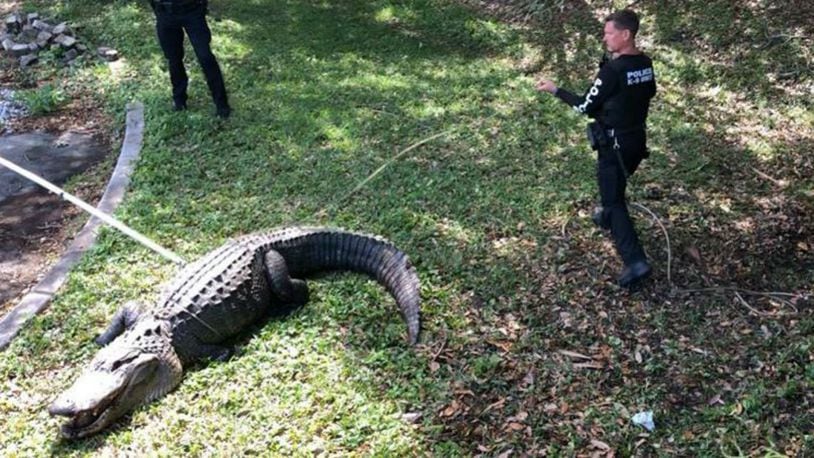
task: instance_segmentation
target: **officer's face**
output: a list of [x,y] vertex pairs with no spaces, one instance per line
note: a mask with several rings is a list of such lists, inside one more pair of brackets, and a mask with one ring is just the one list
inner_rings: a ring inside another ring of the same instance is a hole
[[608,51],[613,53],[617,52],[623,48],[630,35],[630,31],[621,29],[618,29],[613,21],[609,21],[605,23],[603,41],[605,44]]

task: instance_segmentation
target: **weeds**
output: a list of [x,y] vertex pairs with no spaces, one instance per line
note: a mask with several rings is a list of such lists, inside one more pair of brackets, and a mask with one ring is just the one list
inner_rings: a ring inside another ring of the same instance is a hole
[[47,83],[35,89],[29,89],[20,91],[15,95],[15,99],[19,100],[26,108],[28,112],[35,116],[44,116],[52,113],[58,110],[68,101],[68,97],[63,90],[50,83]]

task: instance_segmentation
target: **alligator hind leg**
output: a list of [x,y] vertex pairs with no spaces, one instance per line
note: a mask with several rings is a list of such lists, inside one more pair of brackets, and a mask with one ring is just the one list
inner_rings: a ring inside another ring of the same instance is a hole
[[309,295],[307,283],[304,280],[291,278],[284,258],[279,252],[272,250],[266,253],[264,258],[266,270],[266,275],[271,289],[274,295],[285,304],[294,308],[304,305],[308,300]]
[[128,301],[118,310],[105,330],[98,336],[94,340],[98,345],[103,346],[107,345],[126,330],[130,328],[137,320],[143,309],[143,304],[137,301]]

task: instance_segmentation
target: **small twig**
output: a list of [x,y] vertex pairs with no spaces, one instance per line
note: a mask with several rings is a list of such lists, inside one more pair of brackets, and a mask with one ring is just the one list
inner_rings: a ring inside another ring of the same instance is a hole
[[561,232],[563,239],[567,239],[566,229],[568,224],[572,218],[572,213],[569,213],[568,216],[562,225],[561,230]]
[[708,160],[706,161],[705,161],[698,166],[691,170],[691,173],[697,173],[711,163],[712,162]]
[[588,361],[593,360],[593,358],[589,356],[577,352],[566,350],[558,350],[558,353],[562,354],[562,355],[577,359],[590,360]]
[[652,217],[661,228],[664,234],[666,242],[667,258],[667,278],[668,284],[672,285],[671,274],[671,264],[672,260],[671,251],[671,246],[668,232],[666,228],[658,217],[655,213],[645,206],[637,202],[632,202],[630,206],[635,206],[635,207],[645,211]]
[[752,170],[761,177],[771,182],[777,186],[781,188],[782,188],[786,187],[787,183],[782,180],[778,180],[763,172],[754,167],[751,167]]
[[735,296],[741,303],[743,305],[749,310],[753,313],[760,316],[768,316],[769,314],[762,312],[759,311],[750,306],[750,304],[738,293],[740,292],[735,291],[734,294]]
[[399,115],[394,113],[379,109],[363,106],[359,107],[361,108],[365,108],[373,112],[378,113],[384,114],[396,117],[399,117]]
[[343,196],[334,203],[334,207],[342,203],[370,182],[388,166],[396,161],[410,151],[439,137],[449,134],[453,130],[451,129],[435,134],[429,137],[423,139],[409,146],[398,153],[378,168],[350,191]]
[[362,188],[384,170],[388,166],[410,151],[436,138],[446,135],[455,129],[449,129],[447,130],[423,139],[409,146],[398,153],[363,180],[349,192],[334,202],[314,212],[313,216],[321,215],[324,216],[330,208],[334,208],[338,206]]
[[712,292],[716,291],[720,292],[725,291],[735,291],[746,294],[753,295],[760,295],[773,297],[776,296],[783,296],[795,298],[805,296],[801,294],[782,292],[765,292],[749,290],[733,287],[721,286],[723,287],[714,287],[691,289],[681,289],[676,292],[690,293],[701,292]]
[[446,346],[447,340],[447,336],[445,331],[444,333],[444,337],[439,346],[438,350],[433,352],[432,356],[430,360],[432,362],[436,361],[437,359],[444,350]]
[[791,302],[781,297],[782,296],[797,298],[805,297],[804,295],[784,292],[764,292],[748,290],[732,287],[707,287],[709,288],[686,289],[679,289],[674,292],[679,293],[692,293],[715,292],[721,293],[726,292],[732,292],[743,302],[745,302],[740,295],[742,294],[760,296],[766,297],[780,302],[793,310],[793,314],[798,314],[799,312],[798,308]]

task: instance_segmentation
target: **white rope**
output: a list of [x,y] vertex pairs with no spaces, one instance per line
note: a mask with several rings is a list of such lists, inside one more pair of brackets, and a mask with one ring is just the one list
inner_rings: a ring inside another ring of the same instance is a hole
[[107,214],[93,207],[82,200],[51,183],[37,175],[9,161],[4,158],[0,157],[0,164],[6,167],[33,182],[43,187],[57,195],[61,198],[72,203],[111,226],[117,229],[138,242],[173,262],[180,265],[187,264],[184,260],[174,253],[158,245],[145,236],[134,230]]

